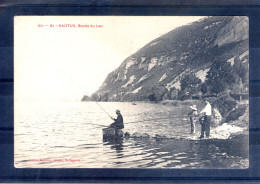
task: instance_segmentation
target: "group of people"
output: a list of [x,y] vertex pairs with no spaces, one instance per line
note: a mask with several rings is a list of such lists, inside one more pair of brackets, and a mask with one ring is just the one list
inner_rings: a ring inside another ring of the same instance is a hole
[[[196,122],[199,121],[201,125],[201,133],[200,138],[204,138],[204,134],[206,134],[207,139],[210,135],[210,125],[212,112],[212,108],[210,103],[206,100],[205,101],[205,105],[204,110],[203,108],[199,114],[196,105],[191,106],[189,107],[193,110],[188,114],[190,116],[191,130],[191,134],[195,133],[195,130]],[[110,118],[115,121],[109,126],[111,128],[115,128],[116,132],[117,132],[123,129],[124,127],[123,118],[120,112],[120,110],[116,110],[117,118]]]
[[190,116],[191,130],[191,134],[195,133],[195,126],[197,121],[199,121],[201,125],[201,133],[200,138],[204,138],[205,133],[207,138],[210,136],[210,125],[212,114],[212,108],[210,103],[206,100],[205,101],[205,105],[204,110],[203,108],[199,114],[196,105],[191,106],[189,107],[193,110],[188,114]]

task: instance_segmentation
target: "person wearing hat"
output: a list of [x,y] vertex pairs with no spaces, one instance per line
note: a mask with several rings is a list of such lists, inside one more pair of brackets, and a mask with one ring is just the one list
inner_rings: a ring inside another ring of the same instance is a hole
[[122,114],[121,116],[120,110],[116,110],[117,118],[116,119],[111,117],[112,121],[113,119],[114,121],[110,126],[111,128],[115,128],[117,132],[119,130],[120,130],[124,128],[123,119]]
[[210,126],[212,111],[212,107],[210,103],[206,100],[205,101],[206,106],[202,110],[200,113],[200,115],[202,115],[204,120],[203,123],[202,129],[201,130],[201,134],[200,138],[204,138],[204,132],[206,132],[206,137],[208,138],[210,135]]
[[191,108],[192,110],[188,115],[190,116],[191,130],[190,134],[196,133],[195,132],[195,123],[198,116],[198,111],[196,105],[192,105],[194,106],[190,106],[190,110]]

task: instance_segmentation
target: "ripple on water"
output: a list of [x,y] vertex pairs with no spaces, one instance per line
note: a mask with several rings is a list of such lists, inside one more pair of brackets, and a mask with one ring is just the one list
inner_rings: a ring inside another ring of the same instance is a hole
[[[239,168],[239,164],[233,162],[238,162],[243,158],[231,158],[233,154],[224,150],[223,146],[217,147],[209,147],[201,142],[192,145],[188,142],[174,142],[177,140],[171,140],[172,145],[177,144],[175,148],[167,147],[168,141],[156,141],[153,139],[144,140],[140,139],[134,139],[124,140],[120,142],[103,142],[101,129],[87,123],[108,124],[107,115],[98,108],[95,103],[76,103],[48,104],[42,107],[37,103],[31,106],[21,105],[23,110],[28,111],[28,114],[24,113],[20,114],[16,119],[18,128],[15,135],[16,144],[15,147],[15,162],[22,167],[75,167],[92,168],[113,167],[138,168],[149,167],[163,168],[172,167],[170,168],[212,167],[212,162],[222,162],[215,166],[223,166],[227,160],[232,167]],[[126,122],[173,116],[180,113],[183,107],[171,107],[155,104],[141,103],[133,107],[130,103],[112,102],[102,103],[101,104],[108,112],[114,115],[114,109],[118,108],[122,111]],[[173,118],[169,120],[163,120],[149,121],[125,125],[125,131],[134,132],[149,133],[149,135],[161,134],[172,137],[183,137],[183,131],[190,132],[190,126],[180,118]],[[31,157],[37,159],[45,158],[47,154],[51,158],[57,157],[61,159],[79,159],[82,161],[75,163],[66,162],[62,163],[46,163],[24,162],[25,158]],[[71,116],[64,116],[64,114],[71,114]],[[228,159],[226,153],[231,155]],[[248,162],[244,160],[243,164]],[[207,158],[210,162],[206,162]]]
[[155,154],[160,155],[164,155],[170,153],[168,152],[158,152]]
[[177,163],[170,160],[168,160],[163,162],[157,163],[154,165],[150,167],[153,168],[158,168],[169,167],[167,166],[174,164],[172,163]]
[[173,156],[163,156],[162,159],[166,159],[173,158]]
[[188,157],[186,157],[175,157],[175,159],[184,159]]

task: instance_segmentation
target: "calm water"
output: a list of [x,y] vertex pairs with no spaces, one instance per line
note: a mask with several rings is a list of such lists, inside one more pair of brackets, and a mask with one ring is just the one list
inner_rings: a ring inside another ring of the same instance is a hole
[[[115,110],[120,109],[124,118],[125,126],[124,131],[144,133],[154,136],[155,134],[164,135],[168,137],[174,137],[177,139],[157,140],[153,138],[147,139],[130,139],[103,141],[102,136],[102,125],[108,125],[113,122],[106,113],[98,106],[93,102],[67,102],[33,103],[15,103],[15,167],[64,168],[162,168],[244,168],[248,167],[248,141],[247,136],[244,136],[229,140],[189,140],[190,125],[188,119],[180,115],[187,111],[188,107],[183,106],[177,107],[146,103],[138,103],[135,105],[125,102],[104,102],[98,103],[111,115],[116,118]],[[200,126],[198,125],[196,128],[199,133]]]

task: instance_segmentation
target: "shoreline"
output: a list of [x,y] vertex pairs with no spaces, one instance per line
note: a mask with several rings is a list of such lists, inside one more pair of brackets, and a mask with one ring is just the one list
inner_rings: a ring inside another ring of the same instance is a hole
[[[249,122],[249,114],[247,110],[245,113],[236,120],[227,122],[224,121],[220,123],[216,124],[217,123],[212,123],[211,128],[211,134],[215,136],[209,140],[217,139],[221,140],[225,140],[234,138],[238,136],[242,136],[244,135],[249,136],[249,130],[248,126]],[[183,112],[179,115],[185,117],[188,112],[189,110],[190,112],[189,106],[196,104],[199,110],[203,108],[204,106],[202,100],[187,100],[183,101],[177,100],[164,100],[156,103],[155,102],[147,101],[128,101],[125,103],[133,103],[138,106],[138,103],[143,103],[159,105],[172,106],[179,107],[183,108]],[[170,139],[175,139],[173,138],[167,138]],[[114,101],[112,102],[116,102],[118,101]],[[123,103],[125,102],[121,102],[119,103]],[[200,127],[199,123],[198,126]],[[243,103],[245,102],[240,102]]]

